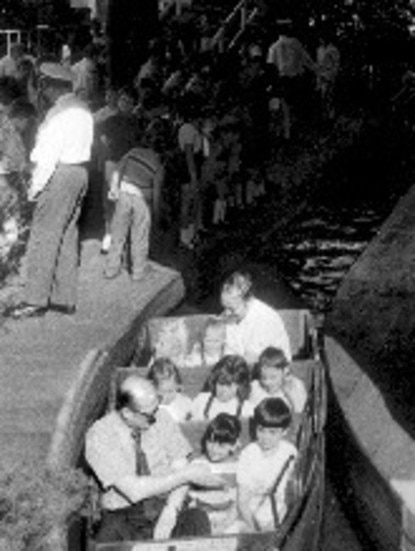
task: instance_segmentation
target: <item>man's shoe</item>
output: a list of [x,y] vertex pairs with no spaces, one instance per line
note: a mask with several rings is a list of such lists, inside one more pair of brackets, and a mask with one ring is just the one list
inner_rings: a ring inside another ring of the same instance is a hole
[[76,310],[76,306],[71,306],[55,304],[51,304],[50,306],[51,310],[52,310],[65,315],[71,315],[75,314]]
[[38,317],[43,316],[47,312],[47,308],[28,304],[21,304],[11,309],[6,315],[16,320],[20,319]]

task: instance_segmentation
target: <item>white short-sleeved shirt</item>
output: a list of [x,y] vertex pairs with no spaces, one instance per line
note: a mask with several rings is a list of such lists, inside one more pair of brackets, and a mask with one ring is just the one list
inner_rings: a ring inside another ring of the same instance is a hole
[[[209,409],[207,417],[205,417],[205,411],[207,404],[211,397],[210,392],[202,392],[197,395],[193,401],[192,410],[192,420],[200,421],[205,419],[212,420],[220,413],[227,413],[232,415],[236,415],[238,411],[239,402],[235,397],[227,402],[222,402],[214,398]],[[245,418],[252,416],[253,412],[253,406],[249,401],[245,401],[242,407],[240,417]]]
[[303,411],[307,398],[307,392],[304,384],[302,380],[292,375],[288,375],[284,381],[284,387],[277,393],[272,395],[267,392],[258,380],[251,381],[251,392],[249,400],[255,408],[263,399],[271,397],[276,397],[284,399],[295,413],[300,413]]
[[[105,509],[113,510],[132,505],[129,501],[112,487],[118,482],[116,481],[128,476],[136,475],[136,445],[130,429],[123,420],[118,411],[113,411],[94,423],[86,434],[85,455],[87,461],[105,490],[102,503]],[[175,462],[186,459],[192,451],[191,447],[178,426],[167,412],[160,409],[157,414],[156,423],[142,433],[141,445],[146,456],[151,474],[157,476],[165,476],[173,471]]]
[[[290,456],[297,458],[297,450],[294,445],[287,441],[282,439],[272,454],[265,454],[256,442],[249,443],[242,451],[239,458],[237,470],[237,486],[248,489],[251,493],[250,508],[261,530],[270,530],[275,528],[273,519],[271,501],[268,496],[271,492],[273,487]],[[294,460],[285,473],[277,489],[276,498],[277,512],[281,523],[286,513],[285,492],[286,486],[291,474],[294,463]]]
[[250,298],[248,304],[247,312],[244,318],[237,323],[233,322],[228,323],[226,327],[225,349],[224,354],[236,354],[242,356],[250,364],[257,362],[261,353],[269,346],[280,348],[284,353],[289,362],[291,359],[291,352],[289,338],[281,317],[278,312],[263,302],[255,298]]
[[178,392],[175,398],[170,404],[161,404],[160,407],[168,412],[175,421],[179,423],[189,420],[191,418],[192,410],[192,406],[193,402],[191,398],[186,395]]

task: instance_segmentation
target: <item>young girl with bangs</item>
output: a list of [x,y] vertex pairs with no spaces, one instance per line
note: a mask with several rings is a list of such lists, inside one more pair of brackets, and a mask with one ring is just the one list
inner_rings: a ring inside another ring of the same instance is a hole
[[204,420],[212,420],[220,413],[226,413],[234,415],[238,418],[246,418],[251,416],[253,412],[253,406],[248,400],[250,392],[250,374],[248,366],[246,362],[242,357],[235,355],[227,355],[220,359],[213,368],[204,386],[205,390],[199,393],[193,401],[192,410],[192,419],[197,421]]
[[190,487],[187,494],[187,509],[195,508],[204,513],[208,530],[206,535],[217,535],[231,532],[234,527],[237,516],[236,503],[236,481],[237,455],[240,445],[241,423],[236,416],[225,413],[219,413],[207,426],[201,440],[201,456],[194,459],[193,463],[207,465],[212,473],[219,476],[223,481],[223,486],[213,489]]

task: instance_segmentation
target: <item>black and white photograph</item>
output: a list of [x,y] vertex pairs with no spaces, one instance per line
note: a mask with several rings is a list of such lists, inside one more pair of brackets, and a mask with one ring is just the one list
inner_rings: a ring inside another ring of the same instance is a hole
[[415,0],[0,0],[0,551],[415,551],[415,176]]

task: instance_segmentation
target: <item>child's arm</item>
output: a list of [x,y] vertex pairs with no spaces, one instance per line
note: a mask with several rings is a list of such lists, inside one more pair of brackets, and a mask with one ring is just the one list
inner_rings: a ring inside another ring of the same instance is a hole
[[249,488],[243,486],[239,486],[237,494],[237,509],[241,520],[245,523],[249,530],[255,531],[256,530],[254,518],[250,505],[252,494]]
[[168,539],[171,535],[176,524],[178,514],[181,510],[189,490],[189,485],[184,485],[171,492],[168,497],[167,501],[159,517],[155,526],[153,535],[154,539]]
[[120,187],[120,180],[121,170],[118,168],[113,171],[113,173],[111,177],[110,186],[108,194],[108,198],[113,201],[117,201],[119,197]]

